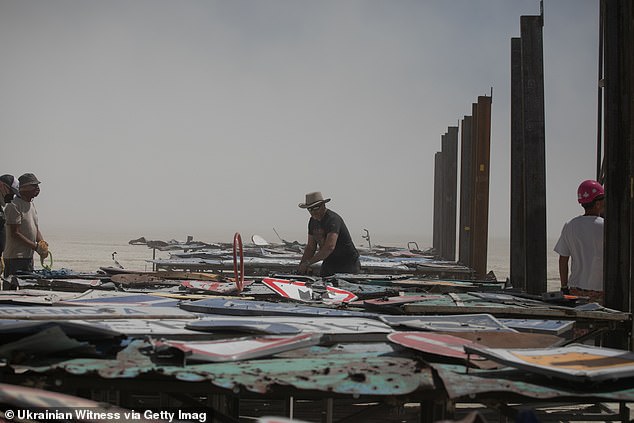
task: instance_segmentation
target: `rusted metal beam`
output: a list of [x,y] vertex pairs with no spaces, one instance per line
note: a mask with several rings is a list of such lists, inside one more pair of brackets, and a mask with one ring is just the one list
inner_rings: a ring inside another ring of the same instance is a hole
[[460,179],[460,193],[459,248],[458,261],[465,266],[471,267],[471,242],[472,220],[472,207],[473,187],[471,183],[471,176],[473,173],[473,159],[472,152],[473,148],[472,125],[473,120],[471,116],[465,116],[462,121],[460,162],[461,166]]
[[444,199],[443,214],[443,259],[450,261],[455,261],[456,251],[456,225],[457,203],[457,156],[458,134],[458,126],[454,127],[448,127],[447,133],[442,137],[443,167],[444,180],[443,187]]
[[524,197],[525,193],[524,182],[524,152],[522,114],[521,38],[511,38],[511,159],[510,174],[511,178],[510,185],[510,279],[512,287],[526,291],[526,255],[524,215],[525,205]]
[[545,171],[545,128],[544,105],[543,48],[543,16],[521,16],[520,20],[521,26],[522,115],[524,152],[524,159],[527,164],[524,168],[525,198],[525,236],[526,278],[527,292],[533,294],[547,292],[546,263],[546,194]]
[[475,121],[475,141],[473,150],[474,156],[474,180],[473,213],[472,248],[473,256],[472,266],[474,269],[477,277],[482,278],[486,275],[487,271],[488,231],[489,197],[490,153],[491,111],[492,98],[488,96],[478,96],[477,111],[474,115]]
[[433,242],[432,246],[438,256],[442,253],[442,232],[443,204],[442,200],[443,196],[443,190],[442,165],[443,160],[441,152],[435,152],[434,169],[434,197],[433,220]]
[[[605,55],[605,122],[606,194],[604,260],[604,281],[606,306],[623,311],[630,311],[632,299],[632,229],[634,225],[632,207],[634,199],[634,129],[634,93],[632,80],[634,79],[634,9],[631,0],[604,0],[602,9],[605,13],[604,51]],[[623,346],[626,340],[622,341],[613,346]]]

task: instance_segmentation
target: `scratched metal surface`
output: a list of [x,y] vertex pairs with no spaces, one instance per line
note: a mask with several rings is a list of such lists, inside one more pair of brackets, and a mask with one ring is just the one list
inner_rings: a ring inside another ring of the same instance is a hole
[[34,365],[15,367],[17,371],[29,370],[40,373],[62,370],[73,375],[98,376],[105,379],[124,378],[137,378],[158,374],[171,377],[178,381],[197,382],[208,381],[218,387],[233,391],[240,389],[264,395],[274,387],[291,387],[299,390],[318,391],[341,394],[379,396],[396,396],[410,394],[419,390],[426,391],[435,389],[431,369],[411,357],[357,353],[318,355],[314,357],[277,358],[226,363],[202,364],[185,366],[157,364],[140,351],[150,345],[145,341],[134,341],[113,360],[103,359],[73,359],[40,366]]
[[507,368],[492,370],[467,369],[464,365],[433,363],[432,366],[442,381],[449,398],[454,400],[465,399],[473,399],[478,395],[485,395],[489,397],[493,393],[498,393],[502,396],[511,394],[518,395],[527,399],[589,399],[617,401],[634,401],[634,385],[631,378],[620,381],[593,385],[558,382],[550,378],[515,369]]

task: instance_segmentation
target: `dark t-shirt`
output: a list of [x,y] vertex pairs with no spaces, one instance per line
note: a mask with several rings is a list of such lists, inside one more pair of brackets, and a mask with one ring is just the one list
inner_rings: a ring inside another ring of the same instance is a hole
[[321,248],[324,243],[328,233],[337,233],[338,236],[334,251],[324,260],[324,264],[328,263],[335,264],[344,264],[355,263],[359,256],[358,252],[355,247],[349,232],[342,218],[337,214],[331,210],[327,210],[323,219],[319,221],[311,217],[308,226],[308,233],[313,236]]

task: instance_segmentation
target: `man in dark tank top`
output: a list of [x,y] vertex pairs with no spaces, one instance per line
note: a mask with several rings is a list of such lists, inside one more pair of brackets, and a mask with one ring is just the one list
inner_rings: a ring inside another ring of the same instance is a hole
[[337,273],[358,273],[360,269],[359,254],[355,247],[349,232],[342,218],[335,212],[325,207],[330,198],[324,199],[320,191],[306,194],[306,202],[298,204],[300,208],[307,209],[311,216],[308,225],[308,241],[299,266],[298,272],[302,275],[306,273],[311,265],[323,260],[321,267],[321,277],[330,276]]

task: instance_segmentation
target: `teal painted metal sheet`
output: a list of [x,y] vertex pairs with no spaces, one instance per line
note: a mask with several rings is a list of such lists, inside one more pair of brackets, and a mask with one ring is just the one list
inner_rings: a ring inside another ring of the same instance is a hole
[[137,378],[157,374],[188,382],[201,382],[208,381],[218,387],[233,391],[241,389],[260,394],[264,394],[276,387],[289,387],[300,390],[355,395],[394,396],[410,394],[418,390],[433,390],[434,384],[431,369],[422,366],[419,361],[405,357],[381,356],[362,354],[332,354],[327,356],[296,358],[284,358],[246,361],[233,363],[221,363],[180,366],[158,365],[153,363],[149,357],[140,352],[150,344],[143,341],[134,341],[113,360],[87,359],[76,359],[43,366],[24,366],[20,368],[42,373],[58,370],[62,370],[74,375],[97,375],[105,379],[124,378]]

